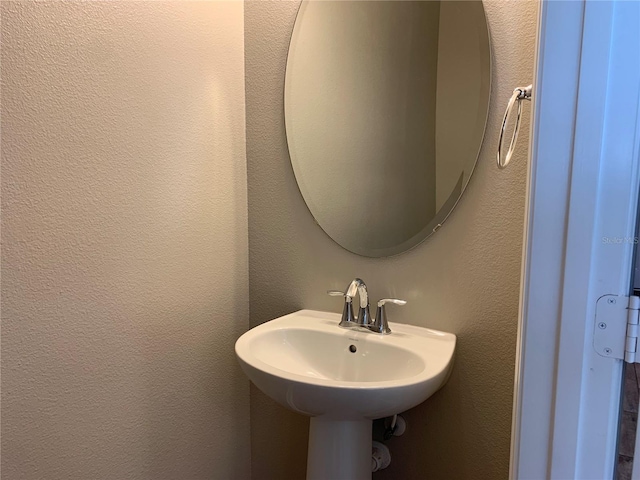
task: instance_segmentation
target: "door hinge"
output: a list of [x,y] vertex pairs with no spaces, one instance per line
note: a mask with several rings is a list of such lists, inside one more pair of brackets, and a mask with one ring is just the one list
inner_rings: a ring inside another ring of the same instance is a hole
[[628,363],[640,363],[640,352],[638,352],[638,337],[639,329],[640,297],[634,296],[627,297],[614,295],[604,295],[598,299],[596,306],[596,312],[594,332],[594,348],[599,355],[623,360]]

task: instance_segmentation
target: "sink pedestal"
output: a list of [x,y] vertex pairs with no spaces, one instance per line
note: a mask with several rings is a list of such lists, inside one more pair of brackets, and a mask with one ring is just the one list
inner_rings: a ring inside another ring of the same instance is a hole
[[333,420],[321,416],[310,418],[310,427],[307,466],[307,480],[371,480],[372,442],[372,421],[367,419],[359,420]]
[[371,480],[372,462],[372,418],[382,418],[413,408],[434,394],[446,381],[451,370],[456,337],[451,334],[409,325],[391,324],[392,334],[382,335],[367,331],[339,328],[340,314],[303,310],[259,325],[242,335],[236,342],[235,350],[242,369],[258,388],[282,406],[300,414],[311,416],[308,449],[307,480]]

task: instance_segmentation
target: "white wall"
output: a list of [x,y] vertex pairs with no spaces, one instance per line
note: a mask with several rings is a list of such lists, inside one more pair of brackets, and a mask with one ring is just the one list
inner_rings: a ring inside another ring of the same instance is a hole
[[247,225],[244,119],[243,2],[2,2],[2,475],[8,479],[249,479],[249,389],[234,359],[233,342],[248,326]]

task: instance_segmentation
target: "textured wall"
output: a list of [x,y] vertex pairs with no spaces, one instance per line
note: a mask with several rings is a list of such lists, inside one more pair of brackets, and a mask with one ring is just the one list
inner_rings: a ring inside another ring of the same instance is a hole
[[2,2],[2,475],[8,479],[249,479],[248,383],[234,360],[233,341],[248,326],[248,295],[243,59],[243,4],[239,2]]
[[[485,3],[493,44],[493,86],[488,128],[477,170],[454,214],[437,234],[413,250],[392,258],[370,259],[351,254],[337,245],[315,224],[297,188],[288,156],[284,127],[282,97],[287,48],[299,2],[273,1],[250,1],[245,4],[245,26],[248,184],[249,192],[249,252],[251,304],[251,321],[253,325],[304,307],[340,312],[341,300],[325,296],[325,289],[343,288],[356,275],[367,281],[373,300],[387,295],[408,299],[408,306],[389,309],[390,319],[454,332],[459,338],[455,368],[447,386],[422,405],[405,414],[410,426],[406,434],[389,442],[394,459],[390,468],[374,476],[379,479],[499,479],[508,477],[509,448],[525,185],[525,168],[528,122],[524,123],[518,149],[510,169],[497,171],[494,158],[499,126],[504,107],[514,87],[531,83],[538,3],[530,1],[489,1]],[[254,479],[298,479],[304,476],[308,419],[285,411],[253,388],[251,402],[252,469]]]

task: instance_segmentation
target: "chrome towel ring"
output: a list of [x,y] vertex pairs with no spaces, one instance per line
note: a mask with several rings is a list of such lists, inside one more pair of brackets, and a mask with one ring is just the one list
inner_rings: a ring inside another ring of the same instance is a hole
[[[517,87],[514,91],[508,103],[501,127],[497,151],[497,162],[498,168],[503,169],[510,163],[518,137],[519,130],[522,111],[522,100],[531,100],[532,92],[532,85],[525,87]],[[517,102],[517,113],[515,126],[507,152],[503,160],[501,154],[506,124],[509,116],[513,108]]]

